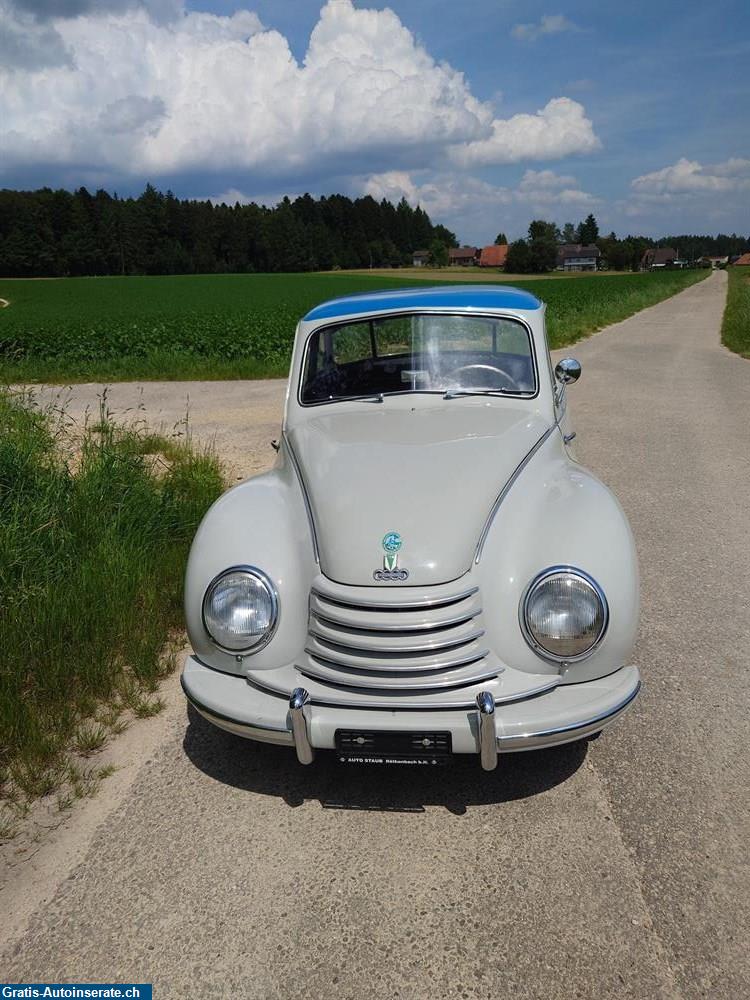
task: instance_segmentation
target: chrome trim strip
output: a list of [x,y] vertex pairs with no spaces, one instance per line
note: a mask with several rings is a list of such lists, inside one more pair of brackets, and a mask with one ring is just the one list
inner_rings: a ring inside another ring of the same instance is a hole
[[309,522],[315,562],[320,565],[320,558],[317,534],[308,492],[296,456],[286,433],[282,433],[282,441],[288,452],[300,486]]
[[[481,649],[464,656],[439,662],[432,665],[414,665],[411,659],[403,659],[404,666],[398,666],[399,661],[393,660],[389,664],[373,662],[374,656],[367,657],[364,650],[362,666],[335,659],[332,655],[336,651],[329,651],[328,657],[315,650],[306,646],[305,653],[314,659],[319,661],[333,669],[358,670],[365,672],[366,677],[367,672],[392,673],[398,676],[403,674],[420,672],[424,673],[431,672],[436,673],[468,666],[485,658],[489,655],[489,649]],[[494,669],[494,673],[503,672],[504,668],[499,666]],[[419,655],[415,652],[414,659],[418,659]],[[379,659],[387,659],[382,655]]]
[[480,629],[459,638],[454,637],[446,641],[426,641],[418,646],[393,646],[383,647],[358,645],[343,641],[342,637],[333,638],[318,631],[311,627],[308,634],[315,637],[322,644],[346,651],[348,655],[370,655],[376,657],[381,657],[393,654],[411,654],[417,657],[427,653],[465,646],[480,639],[485,633],[485,629]]
[[329,618],[314,611],[310,610],[310,616],[320,623],[329,627],[346,630],[353,632],[370,634],[374,636],[379,635],[384,632],[401,632],[416,633],[424,631],[437,631],[465,624],[482,614],[483,610],[481,607],[474,611],[465,613],[455,618],[412,625],[406,624],[398,624],[390,625],[380,624],[376,627],[365,625],[360,626]]
[[[398,691],[386,700],[380,701],[353,701],[351,697],[331,698],[327,694],[323,697],[311,696],[311,704],[322,707],[345,708],[355,711],[367,711],[371,710],[393,712],[405,710],[412,711],[440,711],[461,709],[475,707],[475,695],[468,695],[465,701],[405,701],[407,694],[401,695]],[[516,693],[508,696],[495,698],[496,705],[520,702],[546,693],[559,685],[559,675],[555,675],[550,681],[533,690]],[[249,684],[261,691],[286,701],[288,697],[288,693],[265,683],[258,677],[257,673],[247,679]],[[319,684],[333,685],[309,674],[309,679]],[[472,681],[465,686],[475,689],[479,681]],[[380,693],[372,689],[363,693],[372,696]],[[296,668],[302,676],[307,676],[301,666]],[[438,690],[433,693],[439,696],[446,692]],[[498,665],[496,673],[502,672]]]
[[[351,668],[351,676],[332,677],[317,671],[318,664],[331,669],[325,661],[319,658],[312,659],[304,668],[299,668],[300,672],[304,676],[330,688],[339,688],[356,691],[367,695],[380,694],[385,691],[392,692],[399,696],[411,694],[437,694],[474,686],[482,682],[494,680],[505,670],[502,666],[489,666],[483,670],[456,679],[446,678],[444,674],[438,674],[443,683],[436,683],[436,677],[420,677],[415,680],[406,673],[402,677],[409,683],[397,684],[398,675],[392,679],[388,676],[380,678],[384,682],[380,684],[372,684],[372,674],[365,674],[361,681],[357,669]],[[385,670],[379,674],[388,674]],[[467,668],[474,665],[467,663]]]
[[494,771],[497,766],[497,743],[495,723],[495,699],[489,691],[482,691],[476,697],[480,761],[483,771]]
[[[331,698],[322,699],[316,698],[315,704],[325,707],[367,711],[372,710],[393,712],[397,710],[415,711],[448,710],[452,711],[465,709],[474,705],[474,700],[472,694],[468,694],[464,699],[434,706],[416,701],[403,701],[399,699],[397,704],[395,697],[379,702],[368,703],[367,705],[352,703],[351,700]],[[472,683],[471,687],[475,688],[476,683]],[[318,678],[313,678],[319,682]]]
[[300,764],[308,765],[313,762],[315,753],[310,741],[308,729],[309,725],[310,705],[310,695],[302,686],[293,690],[289,702],[289,713],[297,758]]
[[492,507],[485,523],[476,548],[474,561],[475,565],[480,562],[484,546],[494,519],[503,501],[518,478],[533,457],[554,431],[559,424],[555,423],[549,427],[532,447],[513,472],[501,490]]
[[[310,592],[322,600],[343,607],[380,611],[396,610],[403,611],[419,610],[455,604],[472,596],[478,592],[478,586],[472,587],[457,594],[439,598],[425,598],[409,601],[404,597],[393,601],[373,603],[371,599],[367,599],[360,601],[355,598],[341,598],[329,595],[313,586]],[[404,590],[400,590],[399,594],[404,594]]]
[[635,699],[640,692],[643,683],[639,680],[636,688],[615,707],[607,712],[591,718],[583,722],[538,732],[530,732],[496,737],[498,742],[511,743],[516,740],[541,739],[552,737],[565,733],[587,728],[600,723],[604,724],[610,719],[624,711]]

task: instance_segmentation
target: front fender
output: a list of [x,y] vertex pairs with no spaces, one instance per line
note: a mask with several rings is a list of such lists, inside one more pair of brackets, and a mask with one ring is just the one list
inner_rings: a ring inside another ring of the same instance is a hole
[[[307,628],[308,598],[311,583],[317,571],[310,527],[301,488],[293,467],[282,448],[277,466],[273,470],[242,483],[221,496],[205,515],[192,544],[185,578],[185,615],[189,638],[197,657],[206,664],[226,672],[242,674],[250,663],[254,669],[274,668],[293,661],[304,647]],[[257,653],[240,660],[217,647],[208,636],[202,622],[202,601],[208,585],[223,570],[236,565],[252,565],[264,571],[275,584],[279,601],[278,626],[271,642]]]
[[476,569],[480,581],[488,638],[502,660],[518,669],[536,673],[559,673],[559,665],[541,659],[525,642],[519,624],[519,606],[528,583],[543,570],[553,565],[567,565],[583,569],[599,583],[607,599],[610,617],[607,630],[599,647],[587,658],[562,669],[563,684],[600,678],[628,663],[636,639],[639,602],[639,579],[636,551],[629,524],[616,498],[602,482],[567,456],[560,434],[554,433],[525,468],[496,513]]

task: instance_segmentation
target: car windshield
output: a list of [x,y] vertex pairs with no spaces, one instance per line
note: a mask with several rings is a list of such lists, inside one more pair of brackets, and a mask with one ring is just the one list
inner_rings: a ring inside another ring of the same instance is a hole
[[320,329],[311,335],[308,343],[302,378],[300,400],[304,404],[408,392],[438,392],[447,395],[489,393],[533,395],[536,391],[536,380],[531,341],[526,327],[519,321],[507,318],[425,313],[379,317]]

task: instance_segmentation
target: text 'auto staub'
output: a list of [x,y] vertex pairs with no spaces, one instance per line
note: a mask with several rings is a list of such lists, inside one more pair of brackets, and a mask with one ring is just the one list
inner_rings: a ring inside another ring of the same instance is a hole
[[574,460],[568,446],[574,436],[567,407],[567,386],[579,377],[580,365],[568,358],[552,369],[546,340],[544,307],[532,294],[512,288],[454,286],[346,297],[317,306],[298,324],[277,465],[224,494],[206,515],[193,543],[186,578],[186,617],[194,653],[186,662],[181,682],[188,699],[203,716],[221,728],[257,740],[295,747],[300,762],[311,763],[316,749],[334,750],[345,761],[432,764],[455,754],[476,754],[487,770],[495,768],[499,753],[553,746],[596,734],[625,711],[640,690],[639,669],[630,663],[638,616],[638,571],[631,532],[620,505],[606,487]]

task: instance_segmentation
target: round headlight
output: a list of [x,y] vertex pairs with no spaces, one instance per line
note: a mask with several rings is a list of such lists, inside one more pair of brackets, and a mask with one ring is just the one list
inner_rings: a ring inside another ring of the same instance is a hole
[[520,618],[524,635],[531,646],[542,656],[563,662],[575,661],[590,654],[603,637],[608,621],[608,607],[602,590],[591,577],[579,570],[565,567],[553,567],[543,572],[531,582],[522,601]]
[[254,567],[233,567],[218,575],[209,586],[203,599],[203,617],[204,625],[211,639],[220,647],[233,653],[256,651],[271,640],[278,618],[278,599],[272,583],[266,575]]

